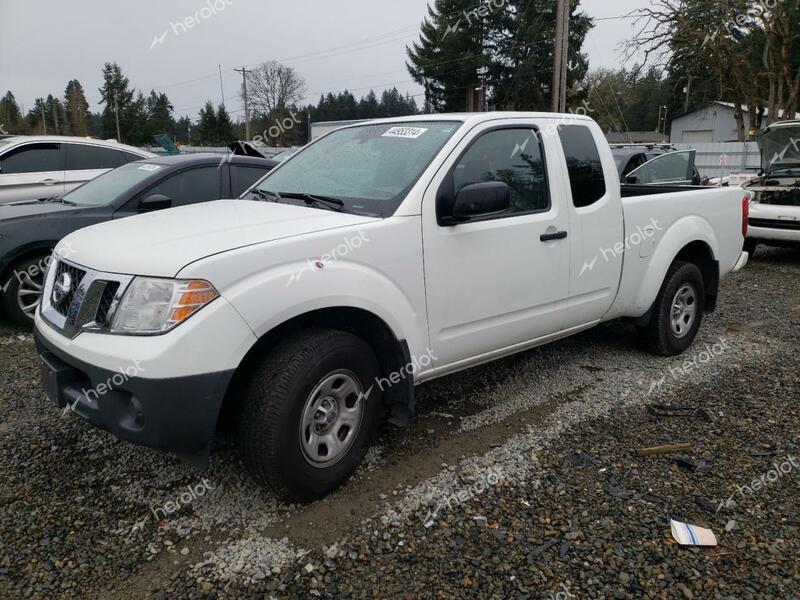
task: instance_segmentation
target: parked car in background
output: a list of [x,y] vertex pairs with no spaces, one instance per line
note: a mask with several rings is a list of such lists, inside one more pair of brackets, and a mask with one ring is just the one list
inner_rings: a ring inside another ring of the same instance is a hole
[[[705,314],[715,309],[721,279],[747,262],[743,249],[748,195],[741,189],[622,185],[602,129],[590,118],[571,115],[491,112],[466,115],[430,115],[375,121],[334,130],[306,147],[248,190],[249,200],[210,202],[103,224],[73,233],[57,245],[55,263],[49,270],[35,327],[43,387],[54,403],[127,441],[172,451],[196,466],[207,466],[214,431],[232,415],[243,460],[256,479],[286,497],[304,502],[321,497],[347,480],[364,457],[383,417],[406,423],[414,411],[414,385],[554,341],[615,319],[628,318],[637,328],[644,348],[662,355],[679,355],[693,343]],[[137,364],[136,374],[110,389],[105,385],[121,366]]]
[[292,147],[279,151],[271,157],[279,162],[283,162],[298,152],[303,148],[298,146],[299,147]]
[[[88,182],[60,198],[27,201],[0,206],[0,286],[5,291],[0,294],[0,303],[5,314],[19,324],[31,326],[41,292],[44,268],[56,243],[66,235],[89,225],[162,209],[239,196],[278,163],[272,160],[238,156],[228,157],[220,163],[220,156],[209,153],[155,158],[129,163]],[[145,235],[140,242],[145,245],[148,241]]]
[[644,145],[615,144],[611,146],[618,172],[622,183],[649,185],[665,184],[678,185],[700,185],[703,181],[695,166],[696,156],[696,150],[690,150],[680,151],[670,144]]
[[0,204],[51,197],[58,197],[72,190],[83,183],[126,163],[155,156],[154,154],[112,141],[103,141],[77,137],[53,136],[11,136],[0,141]]
[[749,220],[750,228],[744,249],[752,255],[760,244],[779,246],[786,245],[800,245],[800,121],[775,122],[760,133],[757,138],[762,156],[762,174],[742,186],[753,193]]

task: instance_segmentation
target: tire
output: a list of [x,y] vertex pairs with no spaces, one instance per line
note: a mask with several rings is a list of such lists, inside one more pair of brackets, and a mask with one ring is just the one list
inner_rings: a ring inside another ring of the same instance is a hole
[[380,374],[378,362],[372,350],[362,339],[345,332],[326,329],[315,329],[301,332],[284,340],[257,365],[246,388],[238,420],[238,443],[243,462],[255,479],[283,498],[295,502],[309,502],[325,496],[348,480],[362,461],[377,431],[381,414],[382,393],[375,383]]
[[758,247],[758,242],[755,240],[749,238],[744,241],[743,251],[748,253],[752,259]]
[[[0,294],[2,302],[3,311],[8,318],[16,324],[26,328],[33,328],[35,312],[40,300],[43,283],[45,264],[49,255],[40,255],[24,259],[14,264],[11,269],[6,280],[0,284],[0,288],[5,287],[5,291]],[[38,290],[39,296],[34,293]]]
[[[653,307],[651,322],[646,326],[639,328],[639,335],[644,348],[652,353],[664,356],[674,356],[682,353],[693,343],[702,322],[705,306],[705,286],[702,273],[695,264],[677,261],[669,269]],[[679,304],[682,308],[680,312],[672,310]],[[686,319],[690,312],[692,317]]]

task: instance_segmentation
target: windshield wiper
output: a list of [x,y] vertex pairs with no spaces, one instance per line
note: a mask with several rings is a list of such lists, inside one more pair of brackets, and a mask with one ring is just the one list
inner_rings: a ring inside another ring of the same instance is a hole
[[320,204],[339,212],[343,211],[344,203],[341,199],[333,197],[302,193],[283,192],[279,195],[284,198],[305,200],[306,204]]
[[47,198],[39,199],[40,202],[57,202],[66,205],[73,206],[77,206],[77,203],[65,199],[61,197],[51,197]]
[[258,188],[254,188],[248,192],[268,201],[277,202],[281,200],[282,196],[279,194],[274,192],[262,190]]

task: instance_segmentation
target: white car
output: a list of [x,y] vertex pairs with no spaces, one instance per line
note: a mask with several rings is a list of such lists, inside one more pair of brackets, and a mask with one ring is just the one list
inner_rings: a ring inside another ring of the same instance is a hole
[[60,136],[11,136],[0,139],[0,204],[51,197],[59,197],[80,185],[112,169],[132,161],[154,157],[154,154],[112,141],[102,141],[78,137]]
[[56,404],[127,441],[171,451],[198,466],[207,466],[213,435],[226,416],[234,415],[244,462],[258,480],[291,499],[306,501],[322,496],[347,480],[362,460],[384,414],[401,423],[413,414],[415,385],[569,336],[610,320],[626,318],[636,325],[645,348],[665,356],[681,353],[692,344],[705,313],[715,309],[720,279],[747,263],[742,249],[749,196],[741,189],[623,186],[601,128],[587,117],[534,113],[484,113],[420,116],[361,124],[329,132],[274,169],[240,200],[211,202],[96,225],[69,235],[57,246],[47,277],[35,329],[44,389]]
[[759,134],[758,141],[762,154],[762,174],[743,186],[753,194],[750,210],[749,224],[750,228],[744,248],[752,255],[760,244],[776,246],[800,246],[800,121],[775,122]]

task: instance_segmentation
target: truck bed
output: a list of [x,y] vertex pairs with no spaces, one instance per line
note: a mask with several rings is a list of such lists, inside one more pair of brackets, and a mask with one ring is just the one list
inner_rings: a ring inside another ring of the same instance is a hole
[[644,196],[671,193],[687,192],[700,190],[715,189],[707,187],[695,186],[663,185],[624,184],[621,184],[621,194],[623,198],[640,196]]

